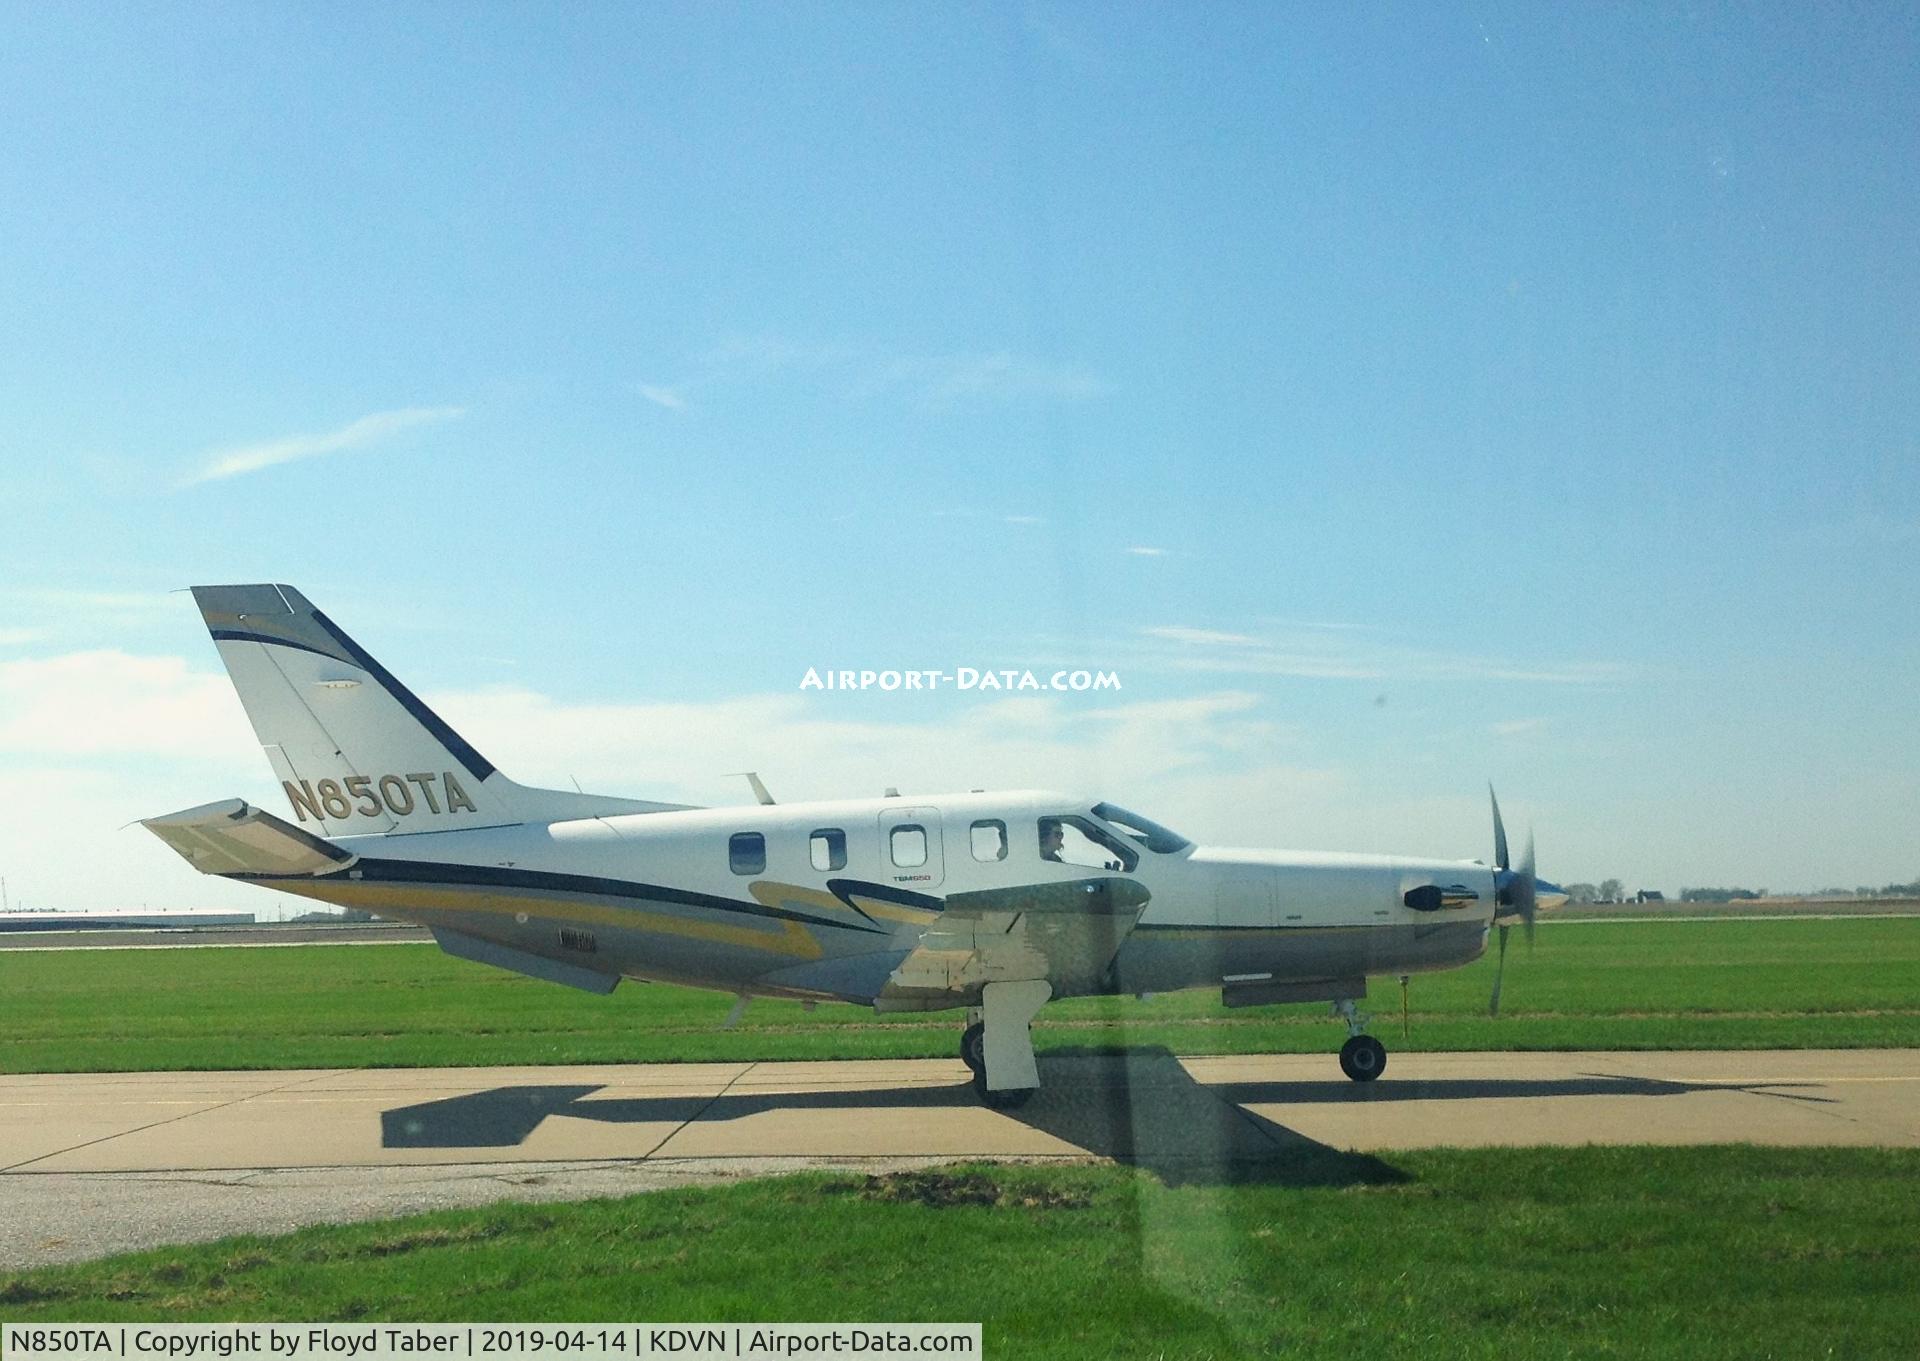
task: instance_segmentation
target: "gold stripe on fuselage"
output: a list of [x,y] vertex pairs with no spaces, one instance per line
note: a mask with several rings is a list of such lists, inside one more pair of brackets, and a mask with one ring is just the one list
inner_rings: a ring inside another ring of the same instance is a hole
[[858,909],[874,918],[915,925],[924,925],[937,921],[941,915],[937,912],[872,898],[853,892],[849,897]]
[[337,883],[325,884],[275,880],[274,887],[279,891],[404,918],[408,906],[442,912],[461,912],[502,915],[515,914],[561,923],[587,923],[753,949],[805,960],[820,959],[825,952],[817,939],[799,921],[769,921],[766,929],[686,918],[633,908],[595,904],[557,903],[546,898],[517,896],[502,892],[424,887],[411,884]]
[[774,908],[803,906],[843,913],[851,909],[875,919],[914,925],[926,925],[939,919],[939,912],[874,898],[852,891],[845,902],[831,892],[773,881],[756,881],[749,887],[753,897],[763,905]]
[[763,906],[775,909],[801,907],[838,913],[848,912],[847,905],[834,895],[826,891],[774,881],[759,880],[748,885],[751,896]]

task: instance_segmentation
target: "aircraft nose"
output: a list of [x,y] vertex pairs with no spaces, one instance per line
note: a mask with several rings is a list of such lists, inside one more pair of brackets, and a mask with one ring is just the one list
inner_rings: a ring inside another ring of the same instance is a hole
[[1562,887],[1544,880],[1537,880],[1535,889],[1536,905],[1539,910],[1551,910],[1564,906],[1569,900],[1569,895]]

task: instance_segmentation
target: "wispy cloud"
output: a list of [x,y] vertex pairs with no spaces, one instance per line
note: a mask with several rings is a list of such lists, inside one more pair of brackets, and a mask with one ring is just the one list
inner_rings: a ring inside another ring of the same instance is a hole
[[227,762],[250,748],[245,720],[229,685],[219,675],[193,670],[184,659],[172,656],[137,656],[113,649],[0,662],[0,758],[28,754],[68,758],[104,756],[122,760],[150,755]]
[[164,591],[123,591],[44,587],[12,587],[0,590],[0,600],[32,609],[112,615],[173,613],[174,607]]
[[1358,632],[1367,633],[1376,633],[1381,631],[1378,625],[1325,620],[1275,619],[1267,622],[1278,628],[1348,633]]
[[289,462],[360,448],[390,439],[410,429],[457,419],[465,415],[465,409],[456,407],[406,408],[370,414],[334,431],[322,434],[304,434],[259,442],[215,452],[200,469],[186,479],[185,486],[233,477]]
[[1382,665],[1365,658],[1276,649],[1268,646],[1257,646],[1226,653],[1207,654],[1183,652],[1168,659],[1171,666],[1177,670],[1335,680],[1382,680],[1390,674]]
[[1026,400],[1084,401],[1108,394],[1112,386],[1084,364],[1051,360],[1004,350],[933,355],[901,355],[875,347],[840,344],[804,344],[778,335],[735,335],[727,337],[697,357],[698,362],[716,373],[762,378],[789,371],[806,371],[817,384],[823,380],[836,384],[845,400],[868,400],[891,397],[937,408],[963,403]]
[[1548,720],[1541,718],[1523,718],[1496,722],[1489,725],[1489,729],[1495,736],[1508,737],[1524,736],[1542,731],[1548,726]]
[[[1358,821],[1340,798],[1352,788],[1341,772],[1303,759],[1289,730],[1271,721],[1255,696],[1231,693],[1141,703],[1043,696],[967,705],[958,715],[852,713],[836,699],[782,692],[699,703],[570,703],[526,687],[478,692],[429,692],[426,701],[516,778],[565,790],[576,774],[588,790],[699,803],[742,802],[744,785],[723,772],[757,768],[781,800],[876,795],[889,784],[911,791],[1052,786],[1120,800],[1214,843],[1270,844],[1274,826],[1325,844],[1350,844],[1336,833]],[[225,677],[175,658],[99,651],[16,665],[0,660],[0,804],[9,818],[6,871],[13,899],[44,907],[231,903],[255,911],[272,901],[260,892],[194,874],[152,836],[122,823],[216,797],[240,796],[285,815],[282,792]]]
[[1180,626],[1145,627],[1140,631],[1147,636],[1191,644],[1233,646],[1258,646],[1261,640],[1248,635]]
[[0,629],[0,646],[20,646],[37,641],[45,635],[42,630],[19,628]]
[[1353,630],[1338,626],[1294,625],[1255,635],[1221,632],[1184,626],[1147,627],[1137,630],[1142,637],[1179,645],[1148,659],[1176,670],[1321,679],[1532,682],[1571,685],[1614,685],[1631,678],[1631,669],[1616,662],[1538,660],[1519,661],[1498,656],[1444,652],[1407,642],[1398,642],[1373,630]]
[[897,358],[878,365],[864,379],[878,393],[898,391],[926,405],[946,405],[967,400],[1007,400],[1033,398],[1081,401],[1101,396],[1109,390],[1107,383],[1082,365],[1055,363],[1005,352]]
[[1170,556],[1170,550],[1164,548],[1147,546],[1130,546],[1125,551],[1130,555],[1155,558]]
[[[740,800],[741,784],[722,772],[757,768],[782,800],[856,796],[893,785],[907,791],[1054,786],[1127,801],[1211,838],[1244,841],[1268,826],[1296,792],[1304,803],[1342,777],[1323,766],[1301,766],[1295,731],[1264,714],[1259,696],[1234,690],[1165,700],[1086,704],[1047,694],[984,702],[938,718],[851,716],[843,705],[820,696],[758,695],[694,704],[619,703],[583,706],[515,687],[425,695],[426,700],[518,780],[561,787],[576,773],[588,789],[699,803]],[[634,786],[633,769],[649,772],[645,786]]]
[[665,386],[649,384],[640,384],[637,389],[646,400],[665,409],[673,411],[682,411],[687,406],[684,397],[675,389]]

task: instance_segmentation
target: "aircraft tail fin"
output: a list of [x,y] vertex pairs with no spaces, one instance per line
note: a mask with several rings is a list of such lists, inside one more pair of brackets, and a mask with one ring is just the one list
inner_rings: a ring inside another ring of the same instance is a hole
[[193,587],[193,594],[251,722],[300,824],[328,837],[449,830],[673,809],[676,805],[526,787],[513,782],[297,590],[287,585],[256,584]]

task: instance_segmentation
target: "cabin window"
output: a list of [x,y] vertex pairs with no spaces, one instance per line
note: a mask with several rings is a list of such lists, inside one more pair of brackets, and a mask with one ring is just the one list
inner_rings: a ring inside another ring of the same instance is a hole
[[1064,814],[1044,816],[1038,819],[1036,829],[1039,852],[1043,860],[1079,867],[1131,872],[1139,862],[1139,852],[1086,818]]
[[764,872],[766,865],[765,838],[760,833],[736,833],[729,840],[729,860],[732,871],[738,875],[758,874]]
[[971,846],[973,858],[984,863],[1006,860],[1008,850],[1007,833],[1005,823],[996,819],[984,819],[973,822],[971,828]]
[[845,867],[847,863],[846,834],[842,829],[834,828],[815,829],[809,836],[810,860],[814,870],[823,872],[836,871]]
[[891,858],[894,865],[901,868],[914,868],[926,865],[928,858],[928,843],[925,828],[919,825],[909,824],[893,827],[889,840]]

